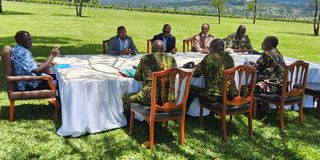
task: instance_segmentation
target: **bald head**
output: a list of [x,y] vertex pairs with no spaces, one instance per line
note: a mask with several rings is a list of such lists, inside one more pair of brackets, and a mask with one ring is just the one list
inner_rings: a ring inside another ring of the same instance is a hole
[[222,39],[216,38],[218,39],[214,39],[210,44],[210,52],[212,53],[220,51],[223,51],[224,49],[224,41]]
[[152,44],[152,53],[154,53],[158,52],[163,53],[164,51],[164,45],[163,41],[159,40],[155,40]]
[[244,25],[240,25],[237,30],[237,36],[240,37],[244,36],[246,32],[246,27]]

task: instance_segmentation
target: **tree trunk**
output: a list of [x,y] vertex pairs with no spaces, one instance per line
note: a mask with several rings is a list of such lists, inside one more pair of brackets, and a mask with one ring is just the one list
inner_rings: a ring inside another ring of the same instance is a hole
[[255,0],[254,3],[254,11],[253,24],[255,24],[256,18],[256,10],[257,0]]
[[76,8],[76,15],[80,17],[82,16],[82,9],[83,5],[82,7],[83,3],[83,0],[80,0],[78,4],[78,0],[74,0],[74,1]]
[[221,22],[220,20],[221,16],[220,5],[218,5],[218,24],[222,23]]
[[0,0],[0,14],[3,13],[2,8],[2,0]]
[[317,17],[318,15],[318,0],[315,0],[316,7],[314,19],[314,35],[317,36],[319,35],[319,24],[320,18],[320,14],[319,12],[319,17]]

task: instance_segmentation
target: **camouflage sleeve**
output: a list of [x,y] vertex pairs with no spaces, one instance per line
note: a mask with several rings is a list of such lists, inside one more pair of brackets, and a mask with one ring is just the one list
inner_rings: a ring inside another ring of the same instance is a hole
[[235,66],[233,58],[229,55],[228,56],[228,64],[226,69],[229,69],[234,67]]
[[192,76],[195,77],[199,77],[204,73],[205,65],[206,67],[207,56],[205,56],[203,60],[199,63],[195,69],[195,71],[194,71]]
[[138,81],[142,81],[143,79],[144,63],[143,56],[140,60],[139,64],[138,65],[137,70],[134,76],[134,80],[135,79]]
[[265,65],[266,67],[266,62],[267,64],[265,57],[266,59],[266,55],[264,52],[256,62],[254,65],[255,68],[256,66],[256,70],[260,70],[264,68]]
[[250,40],[248,36],[247,38],[247,44],[246,48],[249,50],[253,50],[253,48]]
[[177,68],[177,64],[175,58],[173,58],[172,61],[172,68]]
[[225,38],[226,42],[226,47],[224,48],[233,48],[232,37],[231,36],[227,36],[229,37]]

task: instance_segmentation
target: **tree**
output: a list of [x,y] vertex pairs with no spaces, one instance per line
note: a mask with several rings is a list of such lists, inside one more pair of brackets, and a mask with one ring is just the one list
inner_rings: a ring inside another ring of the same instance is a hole
[[319,1],[317,0],[311,0],[310,5],[311,3],[311,7],[315,7],[314,22],[313,27],[314,31],[314,35],[317,36],[319,36],[319,32],[320,16],[320,12],[318,16],[318,9]]
[[0,0],[0,15],[3,11],[2,10],[2,0]]
[[247,4],[247,10],[249,11],[253,11],[253,24],[255,24],[256,18],[256,10],[257,6],[256,8],[257,2],[257,0],[251,0],[253,1],[249,1]]
[[89,0],[74,0],[74,1],[76,8],[76,15],[80,17],[82,16],[82,12],[83,2],[87,1],[86,2]]
[[218,21],[219,25],[221,23],[220,18],[221,20],[221,14],[224,10],[224,8],[225,4],[229,1],[227,0],[212,0],[212,6],[216,8],[217,8],[218,12],[218,18],[219,16]]

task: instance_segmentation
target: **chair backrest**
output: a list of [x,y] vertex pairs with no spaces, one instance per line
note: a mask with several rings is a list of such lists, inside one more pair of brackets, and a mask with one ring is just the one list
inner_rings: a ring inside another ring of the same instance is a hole
[[[182,109],[183,113],[185,113],[187,100],[189,91],[191,76],[192,72],[186,72],[177,68],[173,68],[157,72],[153,72],[152,78],[151,109],[151,117],[157,110],[165,112],[169,112],[177,110]],[[183,95],[182,100],[181,99],[181,95],[182,97]],[[175,82],[177,81],[178,83]],[[159,97],[156,96],[161,96]]]
[[16,87],[15,83],[10,81],[11,82],[7,81],[6,78],[8,76],[13,76],[14,74],[12,67],[11,54],[11,50],[12,50],[10,46],[6,45],[5,47],[4,45],[2,56],[1,54],[3,66],[3,71],[5,80],[6,80],[7,88],[8,93],[11,92],[15,91]]
[[107,54],[107,49],[109,45],[109,39],[107,40],[102,41],[103,53],[103,54]]
[[301,60],[298,60],[287,66],[286,67],[284,75],[284,78],[282,92],[282,98],[283,102],[285,97],[293,97],[300,96],[304,95],[304,94],[306,83],[308,73],[309,63],[307,63]]
[[239,106],[250,103],[253,103],[253,97],[255,85],[256,75],[256,69],[250,66],[246,65],[240,65],[233,68],[224,71],[223,82],[223,109],[226,109],[227,106]]
[[151,52],[152,39],[147,39],[147,53],[151,53],[152,51]]
[[190,51],[192,48],[192,43],[193,37],[185,39],[183,41],[183,52],[190,52]]

